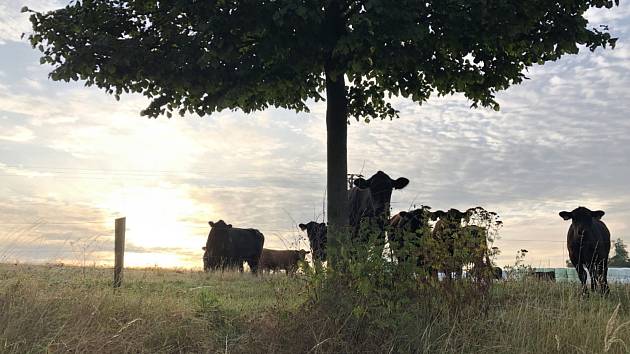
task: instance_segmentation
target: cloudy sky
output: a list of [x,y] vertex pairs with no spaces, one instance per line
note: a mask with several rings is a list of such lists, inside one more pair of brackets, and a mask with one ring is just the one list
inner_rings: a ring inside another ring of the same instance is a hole
[[[325,184],[325,105],[313,104],[310,115],[273,109],[248,115],[238,112],[224,112],[205,117],[147,119],[138,114],[148,103],[141,97],[127,95],[118,102],[100,90],[48,80],[49,67],[39,66],[39,55],[19,35],[30,30],[27,16],[18,12],[24,4],[39,11],[65,5],[63,0],[5,0],[0,3],[0,262],[43,262],[106,263],[112,260],[114,218],[127,216],[127,265],[200,267],[201,249],[209,230],[207,221],[223,219],[237,227],[256,227],[265,234],[267,248],[308,247],[295,224],[322,218]],[[619,8],[589,12],[592,25],[608,24],[613,35],[620,37],[616,50],[583,51],[579,54],[529,70],[529,80],[498,95],[502,110],[469,109],[470,103],[460,96],[432,99],[423,106],[401,99],[394,104],[401,111],[399,120],[351,124],[349,131],[349,171],[369,175],[381,169],[394,178],[403,176],[412,180],[408,187],[392,195],[394,211],[409,209],[413,204],[425,204],[437,209],[481,206],[499,213],[505,225],[496,244],[501,250],[499,265],[513,264],[517,249],[529,249],[527,261],[535,266],[562,266],[567,258],[565,241],[568,225],[557,213],[580,205],[607,211],[604,218],[614,237],[630,242],[630,44],[630,4],[624,0]]]

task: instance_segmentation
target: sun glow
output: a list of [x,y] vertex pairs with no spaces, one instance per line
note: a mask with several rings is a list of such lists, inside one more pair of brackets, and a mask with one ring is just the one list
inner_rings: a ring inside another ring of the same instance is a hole
[[205,222],[198,221],[200,216],[205,220],[208,215],[213,216],[213,208],[206,204],[200,205],[188,198],[185,191],[169,185],[170,186],[142,187],[122,190],[112,193],[102,206],[115,214],[126,217],[126,242],[125,265],[135,266],[190,267],[195,255],[203,244],[208,231]]

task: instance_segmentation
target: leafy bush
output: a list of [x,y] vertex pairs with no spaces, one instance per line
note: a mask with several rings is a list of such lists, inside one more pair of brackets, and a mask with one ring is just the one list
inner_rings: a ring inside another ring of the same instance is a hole
[[[477,223],[477,229],[464,227],[454,236],[457,252],[451,253],[445,245],[434,238],[428,224],[416,230],[402,232],[402,242],[390,242],[387,246],[382,230],[369,222],[364,223],[357,234],[349,233],[339,236],[340,244],[333,265],[325,268],[306,270],[309,298],[303,310],[313,328],[325,328],[323,336],[328,340],[315,344],[322,352],[349,351],[382,351],[409,352],[421,347],[431,351],[431,330],[444,314],[444,309],[454,310],[451,314],[463,311],[487,311],[492,273],[478,268],[475,277],[469,277],[453,282],[438,281],[437,270],[446,268],[446,264],[456,262],[462,266],[471,266],[481,259],[487,263],[497,251],[489,247],[487,241],[488,235],[498,236],[499,223],[495,214],[473,213],[478,219],[465,220],[467,224]],[[487,229],[483,229],[479,220],[493,223]],[[480,238],[485,242],[471,245],[471,240]],[[313,348],[300,348],[306,351]]]

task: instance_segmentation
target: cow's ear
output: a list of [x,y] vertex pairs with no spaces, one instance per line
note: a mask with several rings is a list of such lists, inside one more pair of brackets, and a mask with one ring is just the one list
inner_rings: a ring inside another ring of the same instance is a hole
[[565,220],[569,220],[572,219],[572,212],[562,211],[558,214]]
[[302,231],[306,231],[307,227],[307,225],[301,223],[301,224],[298,225],[299,227]]
[[605,214],[605,212],[601,210],[596,210],[598,211],[592,211],[592,217],[598,220],[600,220]]
[[209,227],[214,227],[215,223],[211,221],[210,221],[207,223],[211,226]]
[[232,228],[232,224],[228,224],[227,223],[226,228]]
[[402,189],[408,185],[409,184],[409,180],[407,178],[401,177],[397,179],[392,181],[393,182],[392,185],[394,189]]
[[201,248],[203,249],[201,250],[204,250],[205,252],[206,248],[205,246]]

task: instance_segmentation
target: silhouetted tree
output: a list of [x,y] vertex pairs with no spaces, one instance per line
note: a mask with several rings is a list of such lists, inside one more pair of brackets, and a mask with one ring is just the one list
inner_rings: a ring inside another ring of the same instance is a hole
[[621,238],[620,238],[615,241],[614,246],[614,255],[610,258],[608,263],[609,267],[630,267],[630,258],[628,254],[627,247]]
[[50,76],[53,80],[83,80],[87,86],[95,85],[118,97],[127,92],[141,93],[152,101],[142,114],[151,116],[192,113],[203,115],[226,109],[240,109],[247,113],[272,106],[307,112],[309,102],[326,100],[329,244],[334,248],[338,232],[348,223],[346,178],[347,170],[347,124],[351,118],[367,121],[397,117],[398,112],[387,100],[393,96],[402,96],[422,104],[433,94],[443,95],[461,92],[476,105],[499,108],[494,93],[523,81],[526,68],[578,52],[579,45],[594,49],[616,44],[605,28],[589,28],[584,14],[590,8],[613,7],[613,0],[504,0],[498,1],[476,0],[262,0],[255,1],[234,0],[78,0],[50,13],[33,12],[30,18],[34,31],[29,35],[30,43],[44,54],[40,61],[54,66]]

